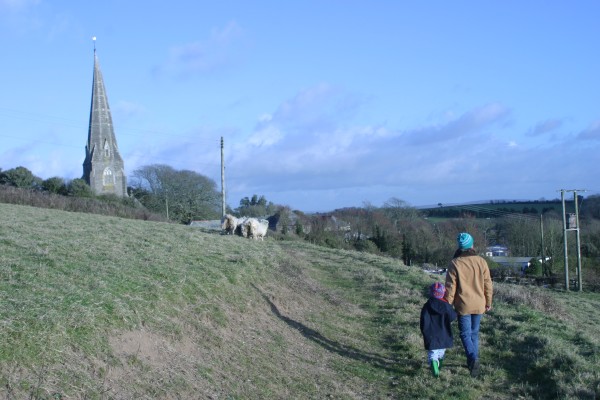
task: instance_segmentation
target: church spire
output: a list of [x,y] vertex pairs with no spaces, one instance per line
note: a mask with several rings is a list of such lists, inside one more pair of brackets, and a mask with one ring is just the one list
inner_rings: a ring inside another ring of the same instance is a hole
[[110,109],[103,79],[97,55],[94,36],[94,67],[91,106],[87,143],[85,149],[86,154],[83,166],[83,178],[90,186],[93,192],[97,194],[114,194],[120,197],[127,196],[126,178],[124,171],[124,164],[119,152],[114,131]]

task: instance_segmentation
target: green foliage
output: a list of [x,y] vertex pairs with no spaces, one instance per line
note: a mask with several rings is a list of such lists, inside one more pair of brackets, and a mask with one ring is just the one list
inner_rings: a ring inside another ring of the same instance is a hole
[[334,249],[345,249],[351,246],[346,242],[342,236],[335,232],[322,230],[320,229],[315,229],[315,225],[312,225],[310,233],[305,236],[305,240],[310,243],[323,246]]
[[0,203],[12,204],[67,211],[89,213],[110,216],[117,216],[123,218],[161,221],[165,221],[161,216],[150,212],[142,206],[133,198],[124,198],[113,196],[81,197],[69,196],[47,192],[28,189],[22,189],[11,186],[4,185],[0,185]]
[[590,218],[600,220],[600,195],[592,195],[587,197],[581,205],[580,210],[581,216],[585,218]]
[[526,270],[526,274],[532,276],[541,276],[542,274],[542,263],[536,258],[532,258],[529,262],[529,266]]
[[[515,203],[510,205],[523,208],[523,204],[533,204],[528,207],[528,214],[517,214],[518,209],[508,215],[501,213],[492,217],[475,218],[476,213],[468,216],[456,214],[456,218],[438,218],[422,217],[420,213],[410,208],[401,200],[393,198],[380,209],[369,204],[363,208],[351,208],[336,210],[329,216],[348,223],[349,231],[345,233],[348,238],[370,232],[369,240],[376,244],[378,250],[389,256],[401,258],[406,265],[432,264],[444,265],[451,259],[456,247],[455,237],[458,232],[467,231],[474,237],[476,250],[483,254],[488,246],[500,244],[507,246],[512,257],[547,257],[542,276],[552,277],[554,272],[561,270],[564,256],[562,217],[551,210],[544,211],[542,222],[539,217],[529,215],[532,208],[546,207],[554,202]],[[592,196],[581,203],[590,209],[581,222],[581,245],[582,255],[590,260],[593,266],[600,265],[600,221],[591,217],[595,211],[596,198]],[[568,251],[571,255],[576,253],[575,240],[570,238]],[[318,233],[314,233],[308,238],[314,243],[323,243]],[[498,203],[488,210],[492,214],[500,209]],[[338,241],[340,248],[347,248],[347,242]],[[544,237],[542,250],[541,230],[543,226]],[[336,243],[330,240],[328,246]]]
[[56,194],[67,194],[67,186],[64,179],[59,177],[52,177],[45,180],[41,182],[41,189],[48,192]]
[[254,217],[264,217],[272,215],[278,211],[282,206],[276,206],[273,202],[267,201],[264,195],[258,196],[255,193],[251,198],[245,197],[240,200],[239,207],[235,209],[235,213],[239,216]]
[[91,198],[95,196],[90,186],[86,183],[84,179],[77,178],[79,179],[74,179],[69,182],[66,187],[66,191],[68,196],[78,197],[85,198]]
[[367,252],[369,253],[376,254],[380,253],[380,249],[378,247],[376,243],[375,243],[371,240],[357,240],[353,242],[353,246],[355,250],[362,252]]
[[402,259],[404,264],[408,266],[412,265],[412,260],[414,255],[413,246],[410,239],[406,236],[408,235],[403,235],[402,246]]
[[374,242],[379,250],[385,254],[396,258],[400,258],[408,265],[428,263],[441,265],[447,263],[454,251],[456,246],[453,239],[463,226],[456,226],[456,221],[431,222],[423,218],[418,211],[399,199],[391,198],[382,209],[371,205],[360,209],[355,208],[336,210],[333,214],[337,218],[348,223],[350,231],[346,234],[350,236],[370,234],[368,239]]
[[501,268],[501,267],[497,262],[493,261],[490,257],[484,256],[482,257],[485,259],[489,269],[492,269],[490,270]]
[[388,234],[383,229],[376,225],[375,227],[375,231],[370,239],[371,242],[375,244],[376,248],[380,251],[385,253],[390,252],[392,245],[391,240]]
[[37,187],[41,184],[41,179],[33,175],[33,173],[26,168],[21,166],[15,168],[0,172],[0,184],[10,185],[19,188],[26,188],[32,189]]
[[295,231],[296,235],[300,236],[304,234],[304,230],[303,226],[299,220],[297,220],[295,224]]

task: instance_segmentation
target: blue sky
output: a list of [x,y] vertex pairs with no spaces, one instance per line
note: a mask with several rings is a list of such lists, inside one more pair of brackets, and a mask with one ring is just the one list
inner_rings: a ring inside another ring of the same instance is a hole
[[0,0],[0,39],[2,54],[0,104],[0,168],[23,166],[44,179],[54,176],[70,179],[82,177],[92,84],[94,35],[120,149],[128,175],[141,166],[158,163],[195,171],[214,179],[220,189],[220,137],[224,137],[227,203],[234,208],[244,196],[265,195],[268,200],[305,211],[324,211],[367,204],[378,206],[395,197],[415,206],[497,199],[558,199],[560,189],[586,189],[585,195],[600,193],[596,170],[600,155],[600,54],[598,50],[600,1],[356,1],[352,0],[290,1],[99,1]]

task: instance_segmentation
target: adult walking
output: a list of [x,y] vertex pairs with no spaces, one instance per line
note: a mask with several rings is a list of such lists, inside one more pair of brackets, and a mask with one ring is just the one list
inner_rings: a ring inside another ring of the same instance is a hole
[[446,293],[445,298],[447,302],[453,305],[458,315],[458,321],[460,336],[466,355],[468,368],[472,377],[477,377],[479,373],[479,330],[481,318],[484,313],[490,310],[492,306],[493,286],[487,262],[477,254],[473,247],[473,237],[468,233],[463,232],[458,235],[457,239],[458,247],[448,268],[446,276]]

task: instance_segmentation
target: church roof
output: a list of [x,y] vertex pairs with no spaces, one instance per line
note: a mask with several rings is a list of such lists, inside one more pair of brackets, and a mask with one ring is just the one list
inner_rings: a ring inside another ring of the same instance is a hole
[[123,159],[120,155],[116,140],[110,108],[98,57],[94,47],[94,67],[92,93],[88,134],[87,142],[85,148],[86,154],[83,166],[83,178],[90,186],[95,194],[114,194],[118,196],[127,196],[127,190]]
[[103,78],[95,48],[94,51],[94,66],[93,83],[88,136],[88,152],[93,153],[98,145],[98,149],[102,149],[102,142],[106,140],[116,145],[116,138],[114,132],[113,123],[105,87]]

